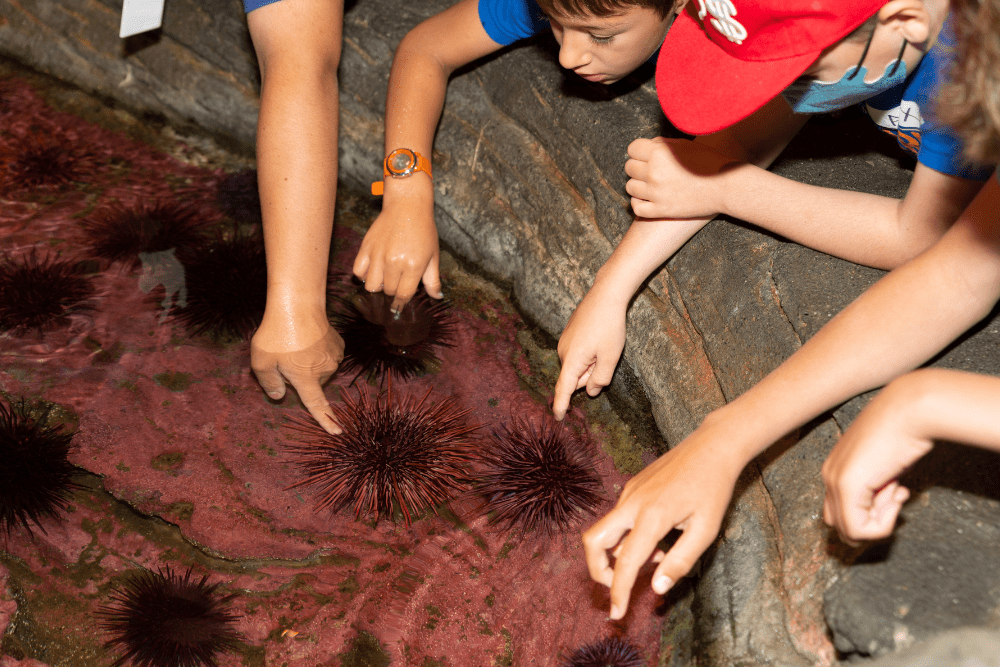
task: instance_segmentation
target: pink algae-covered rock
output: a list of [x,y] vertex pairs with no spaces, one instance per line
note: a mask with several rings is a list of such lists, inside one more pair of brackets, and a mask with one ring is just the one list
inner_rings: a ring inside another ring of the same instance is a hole
[[[256,664],[311,667],[338,663],[362,632],[374,637],[395,665],[533,665],[553,667],[571,650],[612,633],[625,635],[642,650],[648,665],[657,664],[659,619],[647,575],[638,584],[626,619],[609,625],[607,591],[588,579],[578,528],[546,539],[534,534],[508,533],[489,524],[481,500],[469,495],[415,519],[413,525],[317,510],[314,491],[291,487],[303,477],[285,451],[287,416],[307,417],[291,390],[282,403],[269,402],[250,373],[248,346],[193,337],[159,311],[158,298],[142,293],[137,275],[114,265],[98,272],[97,309],[68,329],[28,340],[0,336],[0,388],[9,396],[26,395],[55,403],[74,414],[79,426],[70,460],[90,473],[62,520],[50,522],[33,537],[13,533],[5,549],[21,563],[16,572],[1,568],[0,623],[5,626],[18,606],[10,591],[20,591],[31,619],[55,655],[73,655],[79,664],[109,664],[105,635],[93,618],[120,576],[139,568],[192,569],[233,594],[245,647],[240,655],[220,656],[219,665]],[[456,397],[485,437],[490,426],[512,415],[548,419],[549,381],[535,378],[516,336],[525,327],[502,297],[475,295],[454,275],[447,275],[457,324],[452,347],[439,351],[440,367],[424,376],[393,383],[393,391]],[[27,88],[7,83],[18,91],[11,102],[58,125],[80,124],[74,135],[110,160],[83,188],[45,202],[31,201],[0,214],[0,232],[15,235],[21,249],[57,238],[67,253],[87,254],[71,217],[89,202],[170,196],[215,206],[207,186],[217,175],[182,165],[141,146],[40,105]],[[594,452],[608,508],[626,479],[599,448],[595,429],[574,409],[567,423]],[[347,272],[361,237],[338,225],[335,270]],[[325,389],[330,401],[355,390],[351,378],[337,376]],[[341,193],[341,207],[364,211],[366,201]],[[39,665],[4,657],[0,665]]]

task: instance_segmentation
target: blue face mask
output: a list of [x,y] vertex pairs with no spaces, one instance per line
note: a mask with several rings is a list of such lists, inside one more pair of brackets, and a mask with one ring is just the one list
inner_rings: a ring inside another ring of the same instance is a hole
[[903,83],[907,77],[906,64],[900,58],[889,63],[882,77],[871,83],[864,82],[868,72],[865,67],[856,66],[849,69],[839,81],[830,83],[813,80],[809,81],[797,81],[790,85],[782,94],[796,113],[823,113],[848,107],[863,101]]
[[823,113],[848,107],[875,96],[904,82],[906,78],[906,67],[903,57],[907,44],[904,40],[897,58],[888,64],[882,76],[874,82],[866,83],[867,71],[863,64],[878,26],[877,23],[872,29],[857,65],[849,69],[839,81],[827,83],[815,80],[794,81],[782,94],[796,113]]

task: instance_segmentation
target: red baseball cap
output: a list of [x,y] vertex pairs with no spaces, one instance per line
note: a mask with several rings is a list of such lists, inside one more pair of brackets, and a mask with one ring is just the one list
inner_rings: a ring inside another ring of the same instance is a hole
[[688,134],[706,134],[723,129],[747,117],[775,97],[814,63],[823,50],[841,40],[881,9],[887,0],[689,0],[672,25],[660,50],[656,70],[656,86],[662,109],[674,126]]

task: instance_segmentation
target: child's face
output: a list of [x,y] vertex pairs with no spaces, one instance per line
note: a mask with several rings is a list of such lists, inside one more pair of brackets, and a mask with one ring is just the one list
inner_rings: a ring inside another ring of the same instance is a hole
[[590,81],[606,84],[611,84],[621,79],[647,61],[662,44],[670,23],[670,15],[664,18],[653,8],[633,5],[612,16],[573,15],[553,14],[549,16],[554,36],[560,47],[559,61],[563,67]]

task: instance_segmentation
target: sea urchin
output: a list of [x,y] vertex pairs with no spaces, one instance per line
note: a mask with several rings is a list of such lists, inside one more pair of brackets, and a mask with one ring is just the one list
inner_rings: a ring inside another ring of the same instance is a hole
[[625,640],[617,637],[612,637],[586,645],[574,651],[561,667],[642,667],[643,662],[638,650]]
[[41,258],[34,252],[17,258],[10,256],[0,257],[0,331],[11,331],[16,335],[22,335],[30,331],[40,331],[67,325],[71,314],[92,309],[92,305],[88,301],[94,294],[94,286],[83,263],[66,260],[59,260],[49,254]]
[[68,508],[70,493],[79,486],[72,480],[78,469],[67,459],[73,434],[64,432],[62,425],[48,425],[49,410],[44,410],[39,414],[32,414],[23,400],[8,406],[0,403],[0,505],[0,534],[8,536],[18,524],[31,533],[31,522],[43,530],[40,521],[43,517],[56,517]]
[[112,636],[105,644],[105,648],[118,650],[120,657],[113,663],[114,667],[130,662],[134,667],[216,667],[216,654],[235,648],[241,640],[233,625],[238,616],[228,608],[235,594],[221,595],[217,592],[219,584],[207,584],[207,576],[194,580],[190,569],[182,576],[167,569],[157,572],[142,570],[128,577],[110,597],[116,604],[100,608],[101,626]]
[[179,252],[178,256],[186,275],[187,300],[185,307],[175,308],[174,313],[193,334],[207,334],[220,339],[230,338],[249,339],[263,317],[267,294],[267,268],[263,239],[260,233],[237,233],[227,237],[220,237],[209,243]]
[[98,257],[112,261],[125,261],[133,270],[140,265],[140,253],[158,253],[171,250],[182,250],[199,246],[205,242],[204,226],[210,221],[196,206],[168,201],[142,202],[132,207],[126,207],[120,204],[113,204],[94,212],[83,221],[81,226],[88,237],[92,253]]
[[11,191],[48,186],[59,186],[75,181],[83,180],[88,172],[94,171],[93,157],[89,152],[77,148],[65,137],[56,133],[40,135],[33,134],[22,137],[0,153],[0,191]]
[[351,506],[357,519],[363,514],[392,517],[397,510],[409,526],[414,514],[426,508],[433,508],[468,489],[471,482],[467,464],[478,449],[470,434],[480,427],[466,423],[468,411],[458,408],[453,397],[446,398],[435,405],[428,402],[430,390],[419,400],[410,394],[399,400],[394,398],[390,381],[386,391],[377,393],[361,388],[357,400],[344,392],[341,404],[330,406],[334,417],[343,430],[342,434],[330,435],[316,423],[293,421],[289,427],[306,435],[303,441],[290,444],[287,449],[308,477],[289,488],[304,486],[317,489],[317,509],[331,508],[336,511]]
[[566,428],[544,420],[540,427],[525,419],[512,416],[509,422],[493,430],[491,450],[487,452],[485,470],[477,483],[477,490],[487,499],[486,507],[493,515],[492,522],[503,522],[509,530],[519,525],[522,531],[537,530],[547,533],[567,528],[577,520],[594,513],[601,498],[601,481],[592,465],[590,453],[580,440],[572,436]]
[[256,170],[250,169],[228,175],[220,180],[217,187],[216,199],[220,209],[234,220],[240,223],[262,225],[262,215],[257,174]]
[[449,315],[449,307],[446,302],[432,299],[424,293],[418,293],[396,316],[389,312],[394,296],[358,290],[346,297],[338,297],[332,324],[345,340],[345,356],[341,366],[343,371],[383,378],[388,372],[403,378],[424,374],[438,360],[436,354],[437,348],[452,347],[450,340],[455,326]]

